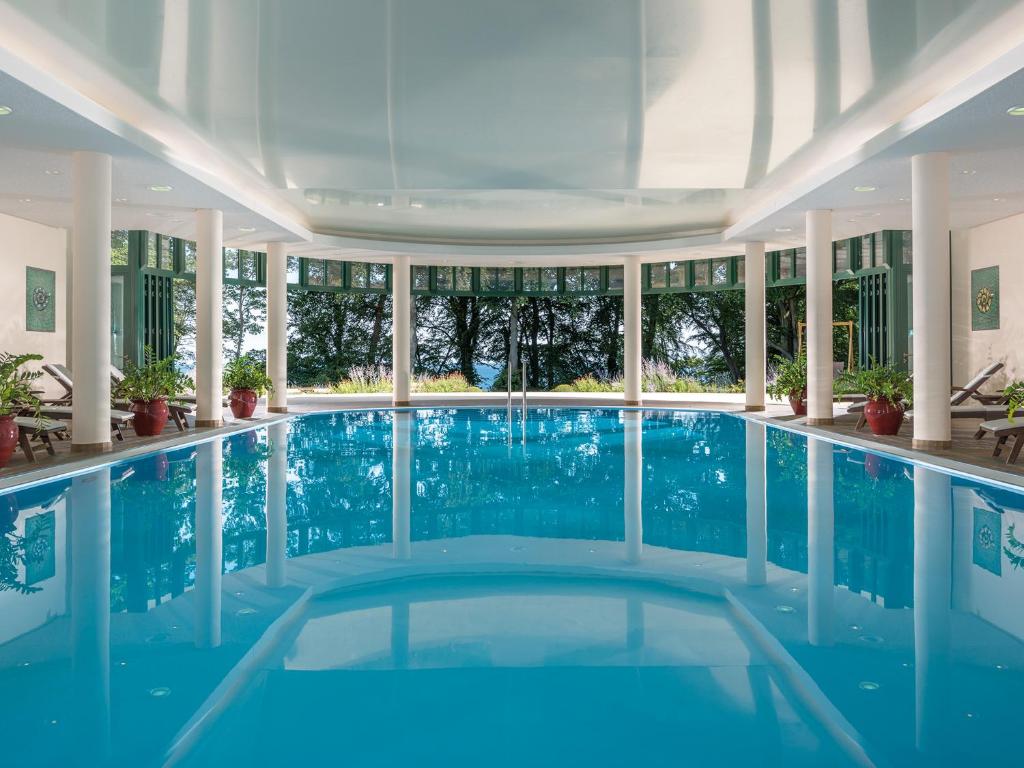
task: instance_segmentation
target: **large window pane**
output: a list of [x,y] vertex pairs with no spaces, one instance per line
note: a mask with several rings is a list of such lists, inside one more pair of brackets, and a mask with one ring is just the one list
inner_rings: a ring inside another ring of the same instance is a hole
[[836,242],[834,251],[835,255],[835,271],[838,272],[848,271],[850,268],[849,247],[846,239]]
[[706,261],[697,261],[693,263],[694,275],[694,286],[708,286],[710,281],[710,264]]
[[327,264],[327,285],[333,287],[343,287],[343,262],[335,261],[329,261]]
[[184,273],[195,274],[197,265],[197,251],[195,242],[186,240],[183,244],[183,269]]
[[353,288],[364,289],[368,287],[369,281],[369,273],[368,264],[354,262],[349,264],[349,274],[350,286]]
[[321,260],[307,260],[307,284],[312,285],[321,286],[325,284],[325,262]]
[[129,239],[128,230],[113,230],[111,233],[111,265],[128,265],[128,257]]
[[542,290],[546,292],[557,292],[559,289],[558,272],[558,268],[544,268],[542,275]]
[[669,283],[671,287],[678,288],[686,287],[686,262],[673,262],[669,264]]
[[620,266],[608,267],[608,286],[609,290],[623,290],[624,286],[624,267]]
[[457,267],[455,270],[455,290],[462,292],[471,292],[473,289],[473,269],[470,267]]
[[371,264],[369,267],[369,283],[371,288],[376,289],[386,289],[387,285],[387,265],[383,264]]
[[650,264],[650,288],[664,288],[668,287],[667,277],[668,273],[666,264]]
[[718,259],[713,261],[712,282],[715,285],[727,285],[729,282],[729,263],[728,259]]
[[429,289],[429,267],[417,265],[412,268],[412,286],[414,290],[425,291]]
[[225,248],[223,251],[223,274],[225,278],[237,279],[239,275],[239,254],[238,249],[232,248]]
[[453,288],[453,269],[449,267],[436,267],[436,289],[439,291],[451,291]]
[[800,248],[795,251],[795,277],[802,278],[806,276],[806,248]]
[[522,271],[523,290],[527,292],[535,292],[540,291],[541,284],[540,279],[540,269],[536,268],[524,268]]

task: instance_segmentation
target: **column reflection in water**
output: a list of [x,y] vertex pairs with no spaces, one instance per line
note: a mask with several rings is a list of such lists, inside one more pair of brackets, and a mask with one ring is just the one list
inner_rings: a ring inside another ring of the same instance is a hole
[[266,585],[274,589],[286,585],[287,529],[288,422],[281,422],[268,427],[271,448],[268,460],[266,491],[266,522],[267,528],[266,549]]
[[393,415],[392,438],[392,484],[393,506],[392,534],[393,538],[393,555],[395,559],[411,559],[410,521],[411,507],[411,435],[410,435],[413,413],[396,411]]
[[919,750],[926,753],[941,752],[944,729],[943,715],[949,687],[948,674],[950,643],[952,564],[952,532],[951,483],[948,475],[919,466],[914,468],[914,621],[916,744]]
[[643,599],[629,595],[626,599],[627,621],[627,649],[633,651],[642,649],[645,644],[645,612]]
[[195,519],[196,541],[196,571],[194,596],[195,612],[195,644],[203,649],[219,647],[221,640],[222,539],[222,439],[215,439],[198,446],[196,464],[196,502]]
[[110,471],[108,467],[73,479],[70,493],[71,525],[71,637],[74,704],[74,748],[84,765],[105,764],[110,758],[110,644],[111,516]]
[[746,583],[752,586],[763,586],[766,582],[767,554],[767,516],[765,482],[765,425],[749,419],[746,425]]
[[807,600],[808,622],[808,640],[811,645],[828,646],[834,643],[834,514],[833,491],[833,446],[825,441],[808,438],[807,453],[808,513],[808,591]]
[[642,435],[642,411],[624,411],[624,525],[626,560],[630,563],[638,563],[642,555]]
[[392,664],[395,669],[403,669],[408,667],[409,659],[410,633],[410,602],[396,599],[391,606],[391,646]]

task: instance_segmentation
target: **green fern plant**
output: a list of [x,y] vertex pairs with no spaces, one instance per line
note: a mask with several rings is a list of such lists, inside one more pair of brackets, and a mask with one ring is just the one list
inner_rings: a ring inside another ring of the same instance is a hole
[[1008,384],[1003,391],[1007,399],[1007,417],[1010,422],[1014,424],[1015,418],[1015,412],[1019,409],[1024,408],[1024,380],[1017,380]]

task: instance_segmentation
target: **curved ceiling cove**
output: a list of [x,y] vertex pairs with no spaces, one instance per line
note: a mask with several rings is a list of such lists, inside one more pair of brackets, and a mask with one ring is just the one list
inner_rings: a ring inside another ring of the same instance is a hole
[[[998,22],[1014,0],[784,0],[259,0],[6,0],[10,8],[157,108],[167,117],[166,143],[173,148],[176,127],[202,139],[315,232],[349,238],[450,243],[558,243],[664,239],[723,230],[778,189],[809,173],[822,153],[854,149],[935,94],[907,101],[901,114],[877,111],[918,73],[955,66],[959,47],[975,33]],[[84,82],[70,84],[103,105],[105,94]]]

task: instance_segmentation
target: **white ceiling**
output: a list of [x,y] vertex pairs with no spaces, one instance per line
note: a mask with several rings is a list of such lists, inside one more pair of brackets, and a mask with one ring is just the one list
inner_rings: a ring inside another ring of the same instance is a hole
[[[954,180],[954,226],[970,226],[1024,210],[1024,186],[1013,172],[1023,158],[1024,120],[1007,117],[1005,108],[1024,101],[1024,2],[1005,0],[474,0],[0,0],[0,102],[16,110],[0,122],[0,211],[60,227],[70,224],[69,152],[80,147],[114,155],[114,225],[191,236],[195,207],[224,208],[228,242],[238,245],[289,239],[299,252],[338,258],[384,258],[405,251],[421,262],[609,263],[633,252],[650,261],[738,252],[737,240],[758,238],[782,245],[802,241],[802,210],[836,208],[836,236],[909,225],[909,160],[914,152],[937,149],[954,152]],[[861,183],[877,187],[871,194],[851,192]],[[171,184],[172,192],[151,192],[152,184]]]

